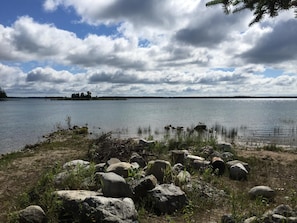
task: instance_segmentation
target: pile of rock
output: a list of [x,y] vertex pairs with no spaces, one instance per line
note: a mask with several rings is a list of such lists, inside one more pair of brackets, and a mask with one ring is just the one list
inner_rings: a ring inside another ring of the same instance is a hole
[[[61,222],[70,222],[74,221],[85,222],[137,222],[137,211],[134,204],[141,204],[158,214],[170,214],[176,211],[181,210],[189,203],[185,192],[195,191],[198,196],[205,199],[209,198],[214,199],[222,197],[226,195],[224,191],[219,190],[209,184],[198,179],[193,180],[190,173],[186,170],[195,170],[203,172],[207,169],[211,170],[211,174],[221,175],[228,171],[230,179],[235,180],[247,180],[250,168],[247,163],[237,160],[233,160],[232,145],[224,143],[218,145],[219,151],[215,151],[212,147],[203,147],[200,152],[201,156],[193,155],[187,150],[171,150],[171,162],[157,159],[149,161],[138,153],[129,149],[130,157],[124,161],[119,160],[119,156],[106,158],[104,162],[95,163],[95,173],[84,180],[84,190],[78,190],[74,188],[71,190],[63,188],[63,183],[70,176],[77,174],[83,169],[87,170],[91,165],[89,161],[77,160],[71,161],[63,165],[63,171],[55,176],[55,181],[57,188],[62,188],[53,193],[63,204],[60,211],[60,218]],[[44,222],[46,218],[45,214],[40,207],[30,206],[20,212],[20,218],[25,222]],[[261,196],[273,199],[275,193],[264,187],[259,187],[251,189],[250,194],[251,198]],[[143,140],[139,140],[138,151],[145,148],[148,144],[153,143]],[[110,144],[119,150],[118,144]],[[102,156],[98,154],[95,156],[99,159]],[[34,218],[38,220],[23,220]],[[130,143],[128,148],[132,148]]]

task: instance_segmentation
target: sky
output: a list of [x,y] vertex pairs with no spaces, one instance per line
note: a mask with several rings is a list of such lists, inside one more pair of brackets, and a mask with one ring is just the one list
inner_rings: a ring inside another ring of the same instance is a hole
[[47,0],[1,0],[0,7],[0,87],[4,89],[8,96],[69,96],[73,93],[91,91],[93,96],[162,96],[166,97],[181,96],[297,96],[297,21],[293,11],[282,12],[275,18],[266,17],[259,23],[249,26],[253,16],[252,12],[248,11],[228,15],[224,14],[221,6],[205,7],[205,0]]

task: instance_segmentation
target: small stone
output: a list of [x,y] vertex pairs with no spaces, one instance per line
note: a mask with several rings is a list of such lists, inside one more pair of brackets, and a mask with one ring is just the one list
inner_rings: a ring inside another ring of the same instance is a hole
[[254,217],[251,217],[247,219],[245,219],[243,223],[258,223],[258,218],[256,216],[252,216]]
[[81,167],[88,167],[90,164],[90,162],[82,160],[74,160],[69,162],[68,162],[63,165],[63,169],[70,170],[71,170]]
[[46,216],[44,211],[40,206],[34,205],[32,205],[20,211],[19,216],[19,222],[22,223],[45,223],[46,221]]
[[268,186],[256,186],[252,188],[251,188],[249,192],[248,192],[251,198],[253,199],[257,197],[261,197],[271,200],[275,197],[275,191]]

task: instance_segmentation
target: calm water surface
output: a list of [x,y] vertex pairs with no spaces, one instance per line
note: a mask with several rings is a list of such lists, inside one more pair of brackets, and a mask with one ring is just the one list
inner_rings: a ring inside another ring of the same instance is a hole
[[264,142],[282,144],[293,146],[297,145],[296,139],[297,127],[297,99],[136,99],[101,101],[65,101],[38,99],[8,99],[10,100],[0,102],[0,153],[22,149],[27,144],[32,144],[42,140],[42,136],[56,129],[60,126],[67,127],[66,117],[71,117],[71,125],[88,125],[90,131],[97,133],[111,131],[119,133],[122,136],[137,136],[138,128],[147,129],[149,126],[153,135],[158,133],[162,134],[166,125],[193,127],[200,122],[205,123],[209,128],[221,126],[228,131],[235,130],[238,134],[240,140],[248,142]]

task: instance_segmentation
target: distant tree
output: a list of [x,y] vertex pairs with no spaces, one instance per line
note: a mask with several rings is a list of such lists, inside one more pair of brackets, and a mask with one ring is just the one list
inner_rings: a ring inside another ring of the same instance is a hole
[[6,92],[0,87],[0,98],[7,98]]
[[254,17],[250,24],[251,25],[260,21],[265,15],[269,15],[269,17],[273,17],[277,16],[279,12],[284,10],[295,9],[295,13],[297,18],[297,0],[213,0],[206,3],[206,6],[218,5],[222,5],[225,13],[228,14],[231,12],[234,13],[247,9],[251,10],[253,12],[254,16]]
[[79,93],[73,93],[71,97],[72,98],[79,98]]
[[90,98],[91,98],[91,92],[89,91],[87,91],[87,96],[85,97]]

